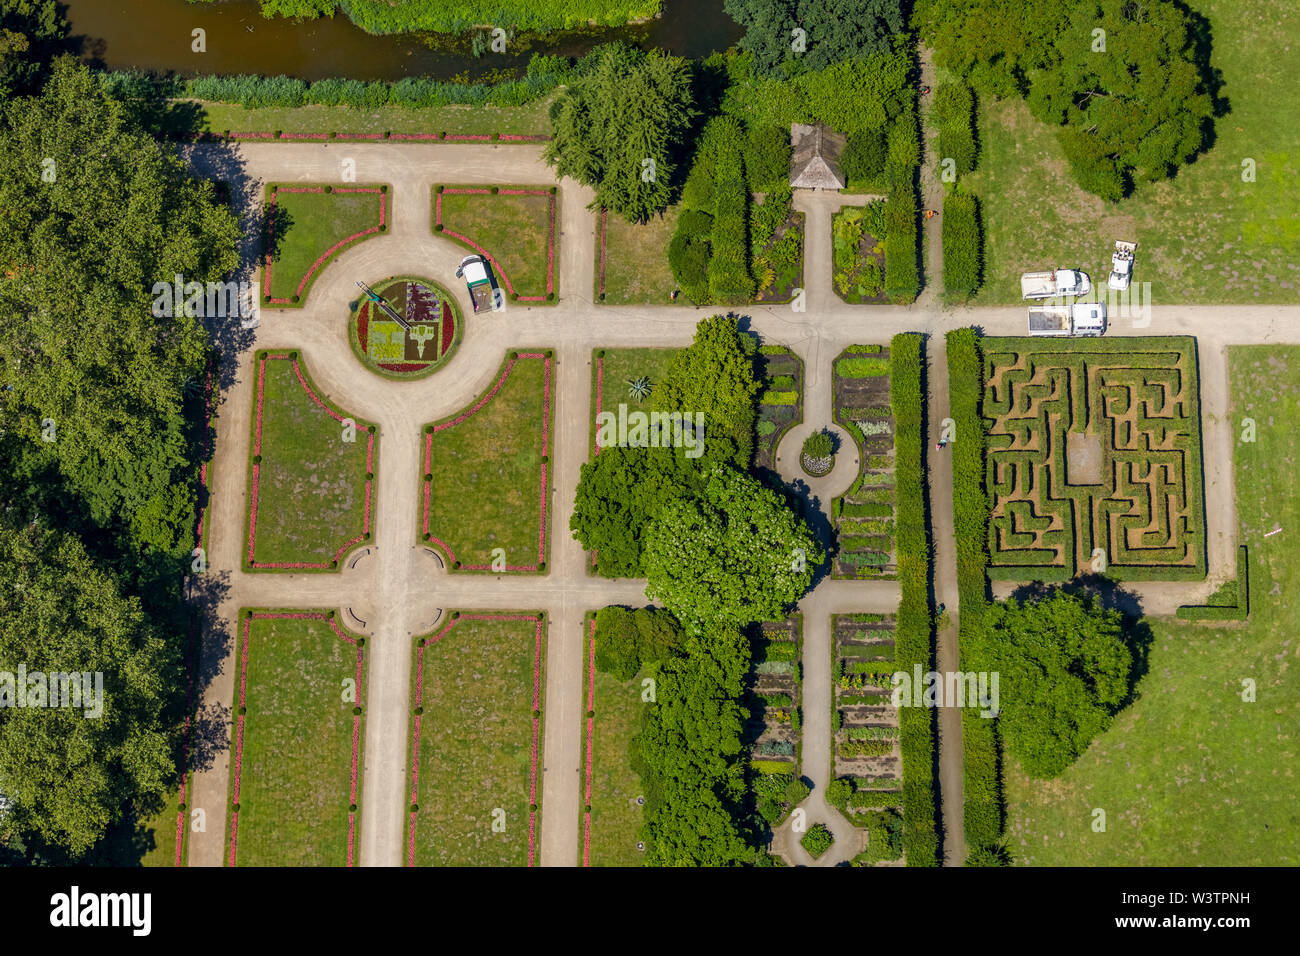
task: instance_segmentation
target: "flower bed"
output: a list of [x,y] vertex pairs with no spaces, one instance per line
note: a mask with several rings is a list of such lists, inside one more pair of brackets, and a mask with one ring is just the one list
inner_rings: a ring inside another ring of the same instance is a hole
[[373,288],[410,326],[409,330],[392,320],[375,304],[363,297],[350,317],[349,339],[354,355],[372,371],[389,378],[420,378],[432,373],[448,361],[463,337],[463,323],[453,295],[441,285],[428,279],[412,277],[396,277],[375,284]]

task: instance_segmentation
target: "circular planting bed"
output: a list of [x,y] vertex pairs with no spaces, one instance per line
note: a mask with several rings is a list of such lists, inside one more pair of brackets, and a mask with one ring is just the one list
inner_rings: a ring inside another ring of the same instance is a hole
[[829,474],[834,466],[834,442],[830,434],[824,431],[819,431],[812,434],[804,441],[800,456],[800,466],[810,477],[823,477]]
[[372,301],[363,291],[349,319],[349,340],[358,359],[370,370],[386,378],[411,379],[426,376],[445,364],[453,355],[463,336],[463,321],[452,294],[441,285],[429,279],[413,277],[392,277],[372,284],[371,289],[383,299],[383,304]]

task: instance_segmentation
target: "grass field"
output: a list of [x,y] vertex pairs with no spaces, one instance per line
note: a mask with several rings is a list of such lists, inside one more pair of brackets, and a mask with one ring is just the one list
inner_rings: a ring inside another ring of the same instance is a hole
[[592,619],[584,621],[584,696],[587,702],[587,711],[596,713],[594,717],[585,717],[583,724],[584,761],[590,759],[585,768],[587,786],[584,790],[583,805],[590,808],[590,813],[583,812],[579,832],[579,856],[583,866],[641,866],[645,857],[636,845],[644,814],[636,799],[643,796],[643,785],[631,762],[632,739],[639,732],[645,705],[641,700],[643,671],[630,681],[620,681],[610,674],[594,670],[592,654]]
[[364,737],[364,720],[353,708],[364,705],[364,648],[321,611],[256,611],[250,619],[246,610],[240,620],[239,678],[236,682],[232,739],[231,804],[239,807],[227,853],[227,864],[254,866],[351,866],[360,814],[349,808],[359,805],[361,780],[359,764]]
[[244,560],[246,568],[328,570],[341,562],[347,550],[367,537],[373,515],[369,474],[377,462],[378,434],[367,432],[368,423],[355,419],[355,433],[346,426],[347,414],[329,404],[312,383],[297,352],[257,359],[257,367],[263,370],[252,425],[248,534]]
[[639,403],[629,395],[628,382],[644,376],[649,379],[653,387],[663,381],[678,350],[669,348],[614,348],[594,350],[592,361],[592,383],[591,402],[592,416],[589,426],[589,448],[594,456],[597,430],[595,417],[602,410],[616,413],[619,403],[627,403],[630,410],[637,408],[648,411],[650,407],[650,398]]
[[[979,169],[964,180],[982,198],[985,233],[986,283],[975,304],[1019,302],[1018,276],[1024,271],[1077,266],[1091,273],[1103,290],[1115,238],[1138,241],[1133,283],[1150,282],[1153,303],[1295,303],[1300,295],[1300,189],[1300,128],[1285,107],[1300,95],[1300,59],[1291,48],[1300,32],[1300,6],[1292,0],[1191,0],[1189,6],[1210,19],[1213,38],[1212,64],[1222,71],[1231,112],[1215,122],[1217,141],[1212,150],[1167,182],[1141,186],[1133,196],[1117,204],[1107,204],[1075,186],[1052,130],[1032,119],[1020,100],[981,102]],[[1242,182],[1243,160],[1256,161],[1256,182]]]
[[535,864],[540,812],[529,809],[540,802],[541,696],[545,683],[545,623],[537,613],[465,614],[452,618],[414,652],[412,748],[416,761],[411,787],[411,843],[409,865],[523,866]]
[[[604,294],[601,298],[601,245],[600,241],[601,217],[599,213],[594,217],[597,234],[595,271],[595,300],[611,305],[644,304],[673,304],[669,296],[677,286],[667,259],[669,244],[675,230],[680,207],[674,206],[644,224],[633,224],[616,214],[607,214],[604,218],[605,241],[604,245],[605,261]],[[679,296],[676,302],[684,307],[688,303],[684,296]]]
[[[516,186],[468,187],[447,185],[434,195],[434,224],[443,227],[442,234],[490,258],[498,280],[511,297],[534,301],[553,299],[558,296],[558,283],[555,268],[558,261],[558,193],[545,186]],[[501,190],[491,194],[487,189]]]
[[282,185],[267,186],[262,289],[263,300],[280,307],[300,307],[305,303],[312,285],[324,266],[346,247],[380,233],[382,227],[391,220],[388,197],[378,185],[328,187],[333,191],[324,193],[324,186]]
[[200,130],[221,134],[228,132],[255,132],[381,134],[386,132],[412,134],[487,135],[494,133],[521,135],[550,135],[550,125],[547,113],[551,97],[521,106],[509,107],[459,105],[422,109],[387,106],[372,110],[341,106],[310,105],[292,108],[246,108],[236,104],[200,102],[203,113]]
[[549,511],[547,497],[551,425],[552,357],[538,349],[518,353],[518,359],[508,358],[486,392],[465,410],[426,428],[420,529],[425,539],[445,552],[454,569],[491,571],[496,548],[504,551],[504,571],[544,571],[548,541]]
[[[1300,725],[1300,681],[1295,636],[1300,620],[1293,597],[1300,588],[1300,562],[1287,538],[1300,522],[1300,501],[1294,493],[1294,473],[1300,450],[1293,424],[1300,416],[1300,346],[1233,347],[1229,353],[1234,428],[1240,436],[1242,417],[1253,417],[1259,427],[1256,443],[1236,443],[1236,492],[1241,540],[1250,554],[1250,616],[1247,623],[1217,626],[1164,619],[1152,620],[1154,639],[1138,698],[1069,770],[1049,783],[1028,781],[1012,763],[1006,778],[1010,848],[1017,862],[1053,866],[1132,865],[1295,866],[1300,860],[1300,816],[1295,797],[1296,727]],[[1092,809],[1107,811],[1106,833],[1092,832]],[[1255,682],[1258,700],[1252,704],[1241,700],[1246,678]],[[1264,534],[1280,526],[1284,532],[1264,539]]]

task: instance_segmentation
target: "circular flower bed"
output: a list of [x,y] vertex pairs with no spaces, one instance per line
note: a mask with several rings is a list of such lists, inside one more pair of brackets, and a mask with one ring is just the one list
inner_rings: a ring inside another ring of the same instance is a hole
[[800,456],[800,464],[805,473],[812,477],[822,477],[830,473],[834,464],[834,444],[830,435],[824,431],[818,431],[808,436],[803,445]]
[[383,298],[385,305],[404,320],[405,326],[386,309],[359,290],[359,300],[349,319],[349,339],[355,355],[370,370],[384,377],[399,379],[420,378],[433,372],[451,358],[463,337],[463,324],[459,310],[451,293],[438,283],[428,279],[414,277],[393,277],[370,285],[373,291]]

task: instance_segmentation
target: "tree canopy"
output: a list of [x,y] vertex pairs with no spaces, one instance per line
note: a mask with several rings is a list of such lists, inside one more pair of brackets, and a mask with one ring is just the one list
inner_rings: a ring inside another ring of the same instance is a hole
[[642,222],[668,205],[676,181],[678,157],[694,116],[690,73],[684,60],[655,51],[648,54],[621,44],[609,44],[594,51],[591,66],[553,103],[550,110],[553,132],[544,156],[560,176],[567,176],[596,189],[595,204],[614,211],[632,222]]
[[[819,70],[839,62],[891,49],[893,36],[906,29],[902,0],[725,0],[724,10],[747,30],[739,46],[754,56],[755,71],[764,76],[777,76]],[[795,33],[796,28],[803,31],[802,38]]]
[[1028,604],[1012,600],[990,604],[971,656],[983,670],[1000,673],[1000,699],[999,730],[1007,749],[1032,777],[1054,778],[1071,764],[1104,728],[1127,696],[1134,657],[1125,639],[1123,616],[1118,611],[1105,609],[1092,600],[1056,590],[1049,598]]

